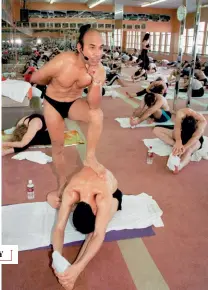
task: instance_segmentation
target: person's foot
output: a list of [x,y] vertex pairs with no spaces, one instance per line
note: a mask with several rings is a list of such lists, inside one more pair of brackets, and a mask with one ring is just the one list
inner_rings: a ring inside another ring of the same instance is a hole
[[105,170],[106,171],[104,166],[98,162],[96,158],[94,157],[87,157],[85,161],[83,162],[84,166],[89,167],[100,177],[103,178],[105,174]]
[[60,208],[61,203],[61,199],[58,194],[58,191],[53,191],[47,194],[47,201],[51,207],[56,209]]

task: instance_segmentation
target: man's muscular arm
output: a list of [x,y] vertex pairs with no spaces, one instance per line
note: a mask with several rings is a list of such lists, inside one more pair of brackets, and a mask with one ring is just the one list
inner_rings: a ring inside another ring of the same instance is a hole
[[35,83],[41,85],[47,85],[50,83],[51,79],[57,76],[61,70],[61,69],[63,65],[66,60],[66,56],[65,53],[61,53],[55,57],[50,61],[47,63],[40,69],[32,74],[31,81],[33,83]]
[[88,103],[90,107],[90,109],[98,109],[100,106],[102,95],[102,87],[105,82],[106,77],[106,73],[104,68],[102,67],[104,66],[100,66],[96,71],[91,70],[91,69],[89,66],[88,72],[92,77],[92,83],[89,89],[89,91],[87,97]]

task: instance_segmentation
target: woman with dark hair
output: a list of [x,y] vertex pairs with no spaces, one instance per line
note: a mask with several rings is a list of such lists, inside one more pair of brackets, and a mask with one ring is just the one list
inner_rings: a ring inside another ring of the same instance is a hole
[[149,63],[148,50],[150,46],[149,44],[149,40],[150,34],[148,33],[146,33],[143,39],[142,44],[141,59],[143,61],[143,65],[145,70],[148,70],[149,66]]
[[24,117],[17,122],[16,127],[12,134],[11,138],[7,141],[2,143],[3,147],[2,152],[2,156],[9,155],[7,154],[17,153],[25,150],[31,146],[38,145],[47,145],[51,144],[51,140],[49,135],[43,115],[34,113],[32,115]]
[[130,122],[131,126],[135,126],[148,119],[149,124],[150,123],[155,122],[165,122],[171,119],[171,115],[169,106],[166,99],[162,96],[158,94],[151,93],[147,93],[144,98],[145,99],[141,101],[139,108],[136,109],[133,113],[132,117],[130,118]]
[[148,77],[147,76],[146,70],[144,69],[143,64],[131,77],[134,83],[135,80],[139,81],[142,80],[147,80]]
[[192,154],[196,151],[202,148],[203,142],[204,141],[203,136],[205,128],[206,128],[207,122],[203,115],[196,112],[188,108],[184,108],[177,111],[176,117],[175,126],[169,126],[164,128],[159,126],[155,127],[153,131],[155,135],[167,144],[173,146],[173,152],[172,150],[173,155],[181,157],[181,161],[179,167],[175,167],[174,173],[177,173],[189,163],[191,159]]

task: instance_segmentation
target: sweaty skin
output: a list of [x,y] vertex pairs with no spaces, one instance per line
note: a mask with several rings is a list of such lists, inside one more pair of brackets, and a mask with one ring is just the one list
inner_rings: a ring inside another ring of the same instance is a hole
[[[95,156],[96,147],[102,131],[103,121],[103,114],[100,108],[102,95],[101,94],[102,86],[105,82],[105,70],[100,62],[103,51],[103,41],[101,35],[97,31],[91,30],[85,34],[83,41],[84,45],[83,49],[78,42],[77,49],[79,53],[69,52],[65,52],[58,55],[36,72],[32,76],[31,82],[43,85],[47,85],[46,95],[52,99],[61,102],[70,102],[75,101],[71,106],[68,113],[69,119],[77,121],[88,122],[87,147],[87,152],[84,164],[90,167],[101,177],[104,173],[104,168],[97,160]],[[67,176],[63,151],[64,147],[64,131],[65,125],[63,119],[54,107],[44,98],[44,115],[52,144],[52,154],[53,160],[58,176],[58,190],[48,194],[47,199],[51,206],[57,208],[60,204],[60,198],[67,180]],[[86,99],[81,98],[84,87],[89,87],[89,92]],[[85,60],[84,55],[88,57],[88,61]]]
[[101,247],[104,240],[106,231],[108,224],[116,212],[118,207],[118,200],[112,196],[118,187],[117,181],[111,172],[106,169],[104,179],[100,179],[90,167],[84,167],[78,174],[74,175],[67,187],[64,189],[63,197],[56,224],[53,231],[52,242],[54,251],[58,251],[62,255],[65,228],[71,211],[73,210],[74,204],[83,201],[90,204],[93,212],[96,216],[95,228],[94,232],[88,235],[74,263],[66,269],[64,273],[60,274],[55,271],[55,274],[58,278],[60,283],[65,289],[69,290],[73,289],[75,283],[78,277],[93,257],[94,257]]

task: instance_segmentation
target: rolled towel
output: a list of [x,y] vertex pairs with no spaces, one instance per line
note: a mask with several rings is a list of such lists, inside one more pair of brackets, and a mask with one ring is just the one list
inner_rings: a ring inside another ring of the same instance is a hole
[[54,251],[52,255],[53,261],[52,265],[58,273],[62,273],[69,267],[67,266],[71,266],[71,265],[58,251]]
[[179,168],[180,162],[180,158],[177,156],[175,156],[171,153],[168,160],[167,165],[167,166],[171,171],[175,171],[175,167]]

